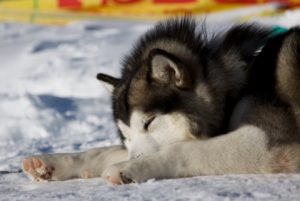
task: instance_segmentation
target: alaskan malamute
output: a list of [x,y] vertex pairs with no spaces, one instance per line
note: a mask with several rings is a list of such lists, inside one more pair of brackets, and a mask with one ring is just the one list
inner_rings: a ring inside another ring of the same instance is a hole
[[105,83],[112,95],[113,114],[122,139],[123,145],[95,149],[80,153],[42,155],[29,157],[23,160],[22,166],[25,173],[36,180],[64,180],[75,178],[103,177],[111,184],[124,184],[132,182],[143,182],[152,178],[158,179],[188,177],[206,175],[238,174],[291,173],[300,172],[300,28],[293,28],[281,33],[274,32],[272,28],[244,24],[235,26],[224,33],[207,38],[204,26],[198,26],[194,20],[188,17],[183,17],[160,22],[137,42],[131,53],[124,58],[121,78],[116,78],[103,74],[98,74],[97,78]]

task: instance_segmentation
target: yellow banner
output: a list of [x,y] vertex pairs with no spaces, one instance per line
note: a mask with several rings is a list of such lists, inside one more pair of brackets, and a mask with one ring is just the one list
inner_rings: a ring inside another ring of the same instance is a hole
[[[0,0],[0,20],[5,21],[16,21],[47,24],[62,24],[72,20],[87,19],[95,19],[101,17],[142,19],[153,18],[160,18],[169,15],[196,14],[210,13],[216,11],[232,9],[247,5],[261,4],[265,3],[274,2],[274,0]],[[284,3],[289,6],[295,6],[300,5],[300,0],[280,0],[279,2]]]

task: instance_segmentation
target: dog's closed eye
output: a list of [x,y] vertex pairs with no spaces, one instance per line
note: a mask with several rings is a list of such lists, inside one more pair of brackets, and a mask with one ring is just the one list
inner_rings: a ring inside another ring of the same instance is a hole
[[148,131],[149,127],[153,121],[156,117],[154,116],[149,117],[151,118],[146,119],[144,123],[144,127],[143,127],[145,131]]

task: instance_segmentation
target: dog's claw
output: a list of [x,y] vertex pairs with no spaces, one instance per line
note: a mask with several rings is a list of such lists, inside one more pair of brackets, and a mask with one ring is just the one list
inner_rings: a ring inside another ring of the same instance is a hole
[[121,171],[119,167],[115,166],[111,166],[111,167],[106,170],[105,170],[103,175],[105,179],[109,184],[116,185],[121,185],[125,184],[134,183],[134,180],[132,179],[126,174],[122,171]]
[[124,173],[120,172],[120,177],[122,181],[123,184],[127,184],[134,183],[134,182],[131,178],[127,177]]
[[126,176],[121,172],[117,175],[112,175],[114,176],[110,175],[106,176],[106,181],[111,184],[114,185],[120,185],[134,183],[134,181]]

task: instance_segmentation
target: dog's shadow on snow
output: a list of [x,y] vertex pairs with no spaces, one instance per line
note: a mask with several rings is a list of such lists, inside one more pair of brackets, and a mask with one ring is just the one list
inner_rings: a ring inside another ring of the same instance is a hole
[[77,110],[77,107],[74,100],[71,98],[59,97],[51,95],[39,95],[38,97],[39,101],[39,105],[48,108],[50,108],[56,111],[62,115],[65,116],[66,113],[70,111],[74,111]]

